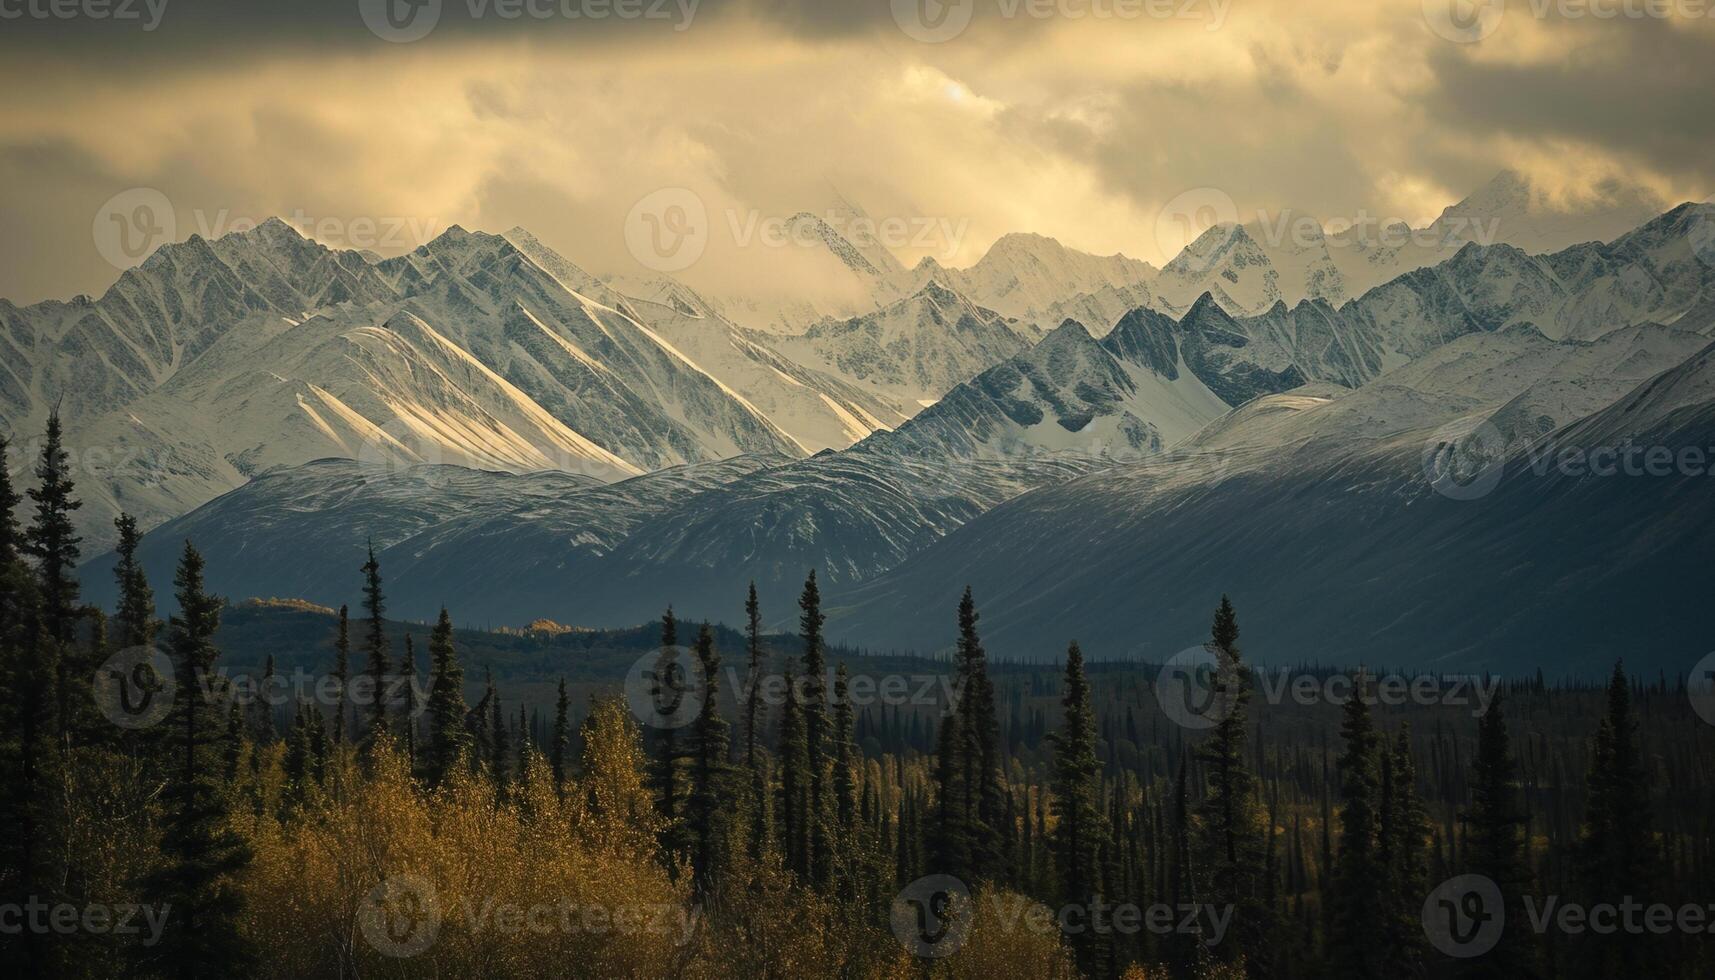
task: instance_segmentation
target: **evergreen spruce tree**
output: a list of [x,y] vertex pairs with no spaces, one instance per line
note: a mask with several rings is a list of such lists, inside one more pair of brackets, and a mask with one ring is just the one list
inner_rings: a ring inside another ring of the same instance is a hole
[[1464,961],[1465,974],[1475,976],[1534,977],[1539,972],[1532,931],[1513,925],[1528,923],[1523,899],[1532,881],[1526,860],[1526,823],[1520,808],[1516,761],[1512,755],[1501,695],[1498,691],[1479,721],[1477,751],[1470,765],[1470,805],[1465,814],[1466,829],[1463,856],[1467,872],[1486,876],[1498,886],[1504,901],[1505,928],[1497,945],[1486,954]]
[[968,811],[965,772],[961,753],[964,742],[962,731],[963,716],[958,710],[956,699],[941,716],[934,756],[935,809],[928,833],[927,845],[933,871],[964,880],[970,877],[972,844],[966,815]]
[[1198,842],[1199,864],[1208,880],[1206,900],[1216,906],[1233,908],[1233,922],[1225,941],[1213,951],[1228,962],[1245,955],[1255,959],[1269,933],[1268,912],[1260,897],[1264,842],[1262,815],[1256,792],[1256,779],[1247,762],[1246,745],[1251,674],[1243,662],[1238,645],[1239,629],[1232,603],[1224,594],[1211,622],[1211,651],[1217,659],[1212,695],[1222,712],[1213,730],[1197,752],[1198,760],[1206,765],[1209,776],[1208,794],[1198,808],[1200,831]]
[[[1597,725],[1586,783],[1590,796],[1578,845],[1578,877],[1587,904],[1615,903],[1657,894],[1660,863],[1650,807],[1650,782],[1638,741],[1638,727],[1631,708],[1631,688],[1623,661],[1616,663],[1607,688],[1607,711]],[[1608,936],[1592,934],[1577,957],[1586,973],[1608,977],[1649,973],[1658,967],[1650,957],[1650,938],[1618,932]]]
[[[1615,664],[1606,693],[1606,710],[1595,733],[1587,777],[1588,803],[1578,846],[1577,877],[1586,905],[1609,904],[1617,906],[1628,900],[1646,901],[1660,891],[1657,878],[1661,863],[1654,836],[1648,774],[1638,742],[1631,701],[1631,687],[1622,661]],[[1581,974],[1592,976],[1649,976],[1661,969],[1652,936],[1620,931],[1607,935],[1592,932],[1579,943],[1577,961]]]
[[428,734],[425,771],[430,785],[438,785],[448,777],[459,763],[473,752],[467,717],[469,713],[463,690],[463,674],[453,642],[453,628],[447,610],[443,606],[429,642],[431,678],[427,710]]
[[787,695],[781,714],[779,739],[781,792],[777,815],[786,866],[803,881],[808,881],[810,872],[808,858],[808,830],[805,824],[807,781],[805,770],[807,757],[799,692],[800,686],[788,665],[785,674]]
[[853,744],[853,718],[849,694],[849,673],[846,665],[842,663],[836,669],[833,696],[834,715],[832,741],[833,761],[832,783],[836,819],[842,835],[848,838],[855,829],[857,820],[857,800],[856,767],[862,763]]
[[696,654],[701,671],[703,692],[694,730],[693,764],[686,808],[692,843],[693,889],[698,895],[709,895],[723,874],[726,863],[725,845],[729,835],[728,815],[731,805],[728,725],[720,715],[717,702],[719,660],[709,625],[705,622],[700,628],[696,643]]
[[1383,936],[1382,897],[1382,868],[1378,853],[1379,781],[1378,738],[1368,709],[1367,677],[1360,671],[1344,707],[1341,733],[1345,748],[1338,762],[1342,806],[1339,814],[1340,842],[1334,877],[1334,900],[1330,940],[1330,965],[1332,976],[1360,980],[1383,975],[1380,940]]
[[34,559],[37,570],[40,618],[43,641],[54,646],[50,656],[55,670],[53,690],[54,736],[63,752],[92,733],[96,724],[88,684],[95,667],[76,643],[79,585],[75,572],[80,556],[80,538],[75,532],[72,515],[82,504],[73,495],[69,456],[63,445],[63,432],[56,408],[49,416],[45,438],[34,473],[39,485],[26,493],[34,505],[33,519],[23,535],[23,553]]
[[221,600],[205,591],[203,558],[187,541],[175,581],[179,613],[169,621],[171,654],[178,677],[173,710],[168,719],[174,757],[164,798],[162,865],[144,883],[146,892],[158,904],[173,910],[157,946],[137,947],[151,972],[187,978],[203,975],[228,976],[245,971],[253,950],[240,931],[242,892],[233,884],[233,876],[250,862],[249,849],[228,825],[216,774],[222,741],[219,707],[205,696],[203,680],[214,676],[213,666],[218,654],[212,640],[219,623]]
[[[1081,651],[1075,641],[1067,649],[1062,699],[1063,720],[1061,729],[1050,736],[1054,752],[1052,783],[1058,824],[1055,829],[1054,848],[1064,904],[1084,909],[1087,916],[1094,908],[1100,884],[1098,847],[1104,835],[1097,798],[1099,765],[1096,755],[1095,715]],[[1088,975],[1096,975],[1100,953],[1094,932],[1086,930],[1072,939],[1079,966]]]
[[549,755],[551,770],[556,794],[563,797],[567,770],[566,764],[571,734],[569,720],[569,701],[565,679],[561,677],[558,683],[555,717]]
[[371,542],[368,548],[368,558],[361,570],[365,574],[364,607],[368,620],[366,639],[367,662],[366,673],[369,684],[369,695],[372,699],[369,735],[372,740],[388,731],[389,690],[391,667],[383,618],[385,602],[379,565]]
[[747,766],[755,768],[757,764],[758,726],[761,703],[759,692],[764,666],[764,652],[761,637],[760,609],[754,581],[751,581],[745,606],[746,615],[747,671],[748,693],[745,704],[745,758]]
[[401,675],[404,701],[404,712],[401,720],[402,746],[408,769],[413,773],[418,770],[419,750],[417,738],[418,717],[422,709],[417,698],[417,673],[413,637],[408,632],[404,639],[403,663]]
[[1006,833],[1005,794],[1002,785],[998,718],[994,686],[987,669],[987,658],[976,628],[978,617],[970,586],[965,588],[958,611],[959,636],[957,651],[960,664],[960,758],[965,795],[964,834],[970,845],[969,876],[975,881],[1008,880],[1006,856],[1010,841]]
[[1409,727],[1402,724],[1390,751],[1383,749],[1385,781],[1380,848],[1384,864],[1384,954],[1387,962],[1415,970],[1423,958],[1425,939],[1421,918],[1423,901],[1429,893],[1424,845],[1429,832],[1427,813],[1416,788],[1416,770],[1411,751]]
[[[7,829],[0,836],[0,903],[20,908],[34,897],[53,894],[58,881],[51,844],[56,817],[49,807],[50,789],[56,782],[59,757],[53,749],[56,720],[55,692],[58,673],[58,645],[45,634],[40,613],[40,593],[35,572],[20,559],[21,537],[13,514],[21,500],[13,488],[6,467],[0,465],[0,826]],[[4,947],[12,967],[22,976],[52,975],[54,945],[37,930],[23,929],[15,947]],[[0,439],[0,463],[7,459],[5,441]]]
[[497,802],[503,802],[508,798],[510,786],[510,769],[508,764],[511,754],[510,743],[506,721],[503,713],[502,700],[494,684],[492,671],[488,671],[486,692],[484,700],[489,712],[488,769],[495,788]]
[[[160,624],[157,620],[153,593],[137,556],[141,538],[135,518],[122,513],[114,522],[119,538],[115,549],[117,557],[114,573],[117,587],[118,601],[112,623],[112,642],[121,650],[152,645]],[[0,494],[0,506],[4,506],[4,496]]]
[[[75,532],[72,514],[83,506],[73,495],[69,456],[63,446],[63,432],[57,408],[49,415],[45,438],[35,470],[38,486],[28,491],[28,497],[34,504],[34,517],[23,537],[23,552],[36,560],[39,575],[43,627],[50,638],[69,649],[75,640],[79,587],[75,571],[79,560],[81,539]],[[74,665],[62,663],[62,674],[70,672]]]
[[335,645],[335,661],[332,676],[335,682],[334,699],[332,714],[332,742],[336,745],[343,743],[345,732],[345,708],[350,677],[349,653],[350,649],[348,608],[342,604],[338,611]]
[[662,819],[660,838],[663,852],[668,855],[679,855],[691,847],[684,820],[681,772],[685,751],[679,740],[677,726],[683,721],[678,716],[689,686],[689,674],[681,662],[682,654],[677,637],[677,623],[671,605],[661,619],[661,644],[654,670],[651,693],[656,713],[667,717],[667,726],[655,729],[655,752],[650,764],[658,812]]
[[803,647],[803,716],[807,786],[805,823],[809,841],[808,867],[811,881],[820,888],[830,881],[833,861],[829,815],[828,702],[825,649],[822,631],[825,618],[820,608],[820,596],[814,569],[808,574],[800,600],[800,636]]

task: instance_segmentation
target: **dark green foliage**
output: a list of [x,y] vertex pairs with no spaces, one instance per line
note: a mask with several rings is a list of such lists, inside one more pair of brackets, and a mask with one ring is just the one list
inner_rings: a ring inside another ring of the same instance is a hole
[[698,895],[710,892],[727,863],[725,847],[729,832],[728,817],[732,799],[728,758],[729,738],[727,723],[720,715],[717,703],[719,659],[708,623],[704,623],[697,636],[696,654],[702,677],[702,697],[693,732],[691,780],[686,806],[686,817],[692,841],[693,886]]
[[252,954],[239,929],[241,895],[231,877],[248,863],[250,854],[243,842],[225,825],[218,771],[226,737],[221,734],[222,710],[218,685],[211,686],[218,652],[213,644],[222,601],[204,589],[202,556],[187,542],[174,580],[180,612],[169,621],[169,645],[177,677],[173,711],[167,719],[170,752],[161,847],[164,864],[144,882],[146,890],[159,904],[171,904],[171,916],[157,946],[138,948],[150,969],[176,977],[225,976],[242,973]]
[[568,714],[569,702],[565,680],[562,676],[558,683],[554,722],[549,750],[549,758],[556,794],[563,796],[567,770],[567,752],[569,747],[571,734]]
[[806,788],[805,821],[809,841],[808,868],[810,879],[818,886],[826,886],[831,876],[833,861],[828,792],[829,760],[827,755],[829,732],[825,649],[822,631],[825,619],[820,606],[820,594],[815,571],[810,570],[800,598],[800,637],[803,647],[803,702],[801,706],[804,727]]
[[335,683],[332,717],[332,742],[337,745],[343,742],[345,734],[345,712],[350,676],[349,653],[350,649],[348,608],[342,604],[338,611],[335,645],[335,661],[331,676]]
[[389,656],[389,646],[384,627],[385,599],[379,565],[371,542],[368,551],[368,559],[361,569],[365,576],[364,595],[364,606],[368,619],[368,627],[365,639],[367,658],[365,671],[369,689],[367,695],[370,700],[369,737],[373,740],[388,732],[388,718],[391,671]]
[[424,770],[430,785],[439,785],[461,761],[472,753],[472,744],[466,718],[469,712],[463,692],[464,676],[453,642],[453,628],[447,611],[443,606],[430,638],[431,682],[427,708],[428,732]]
[[1211,625],[1211,649],[1217,660],[1211,695],[1222,711],[1213,730],[1196,751],[1208,774],[1208,793],[1198,808],[1200,831],[1197,842],[1198,864],[1209,885],[1204,899],[1220,907],[1234,908],[1233,929],[1216,951],[1223,959],[1234,960],[1241,956],[1258,957],[1270,928],[1267,918],[1271,910],[1262,901],[1264,830],[1254,774],[1248,764],[1246,749],[1251,674],[1242,659],[1238,644],[1239,630],[1234,609],[1227,596],[1223,595]]
[[[1064,903],[1088,910],[1094,907],[1100,886],[1099,845],[1106,833],[1097,799],[1099,766],[1096,754],[1096,728],[1089,683],[1085,674],[1083,654],[1075,641],[1067,649],[1062,699],[1063,717],[1061,729],[1050,737],[1054,752],[1052,784],[1054,811],[1059,821],[1054,832],[1054,846]],[[1100,955],[1094,932],[1087,931],[1079,935],[1073,943],[1081,969],[1094,972]]]
[[127,514],[122,514],[114,521],[119,537],[115,550],[118,558],[114,571],[119,596],[112,622],[112,642],[119,650],[153,644],[158,627],[153,593],[137,557],[137,552],[141,539],[135,519]]
[[1331,974],[1338,977],[1365,978],[1382,975],[1382,862],[1378,853],[1379,781],[1379,741],[1367,704],[1367,678],[1360,672],[1345,705],[1341,733],[1345,748],[1337,764],[1340,777],[1339,849],[1335,873],[1335,897],[1330,938]]
[[[1502,892],[1507,923],[1527,922],[1523,899],[1532,886],[1526,853],[1526,822],[1520,807],[1516,762],[1513,758],[1501,695],[1496,695],[1479,721],[1476,755],[1471,764],[1470,784],[1471,802],[1465,814],[1465,871],[1489,877]],[[1528,977],[1540,973],[1532,932],[1522,928],[1506,928],[1494,950],[1465,962],[1467,976]]]

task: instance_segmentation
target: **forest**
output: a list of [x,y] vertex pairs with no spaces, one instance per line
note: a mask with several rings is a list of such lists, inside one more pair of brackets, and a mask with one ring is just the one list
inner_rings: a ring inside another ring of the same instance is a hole
[[816,572],[806,575],[793,637],[772,636],[742,569],[733,569],[736,631],[675,620],[665,595],[657,645],[624,678],[529,700],[462,655],[450,610],[418,635],[386,620],[385,572],[374,558],[351,574],[355,603],[329,620],[331,658],[282,704],[272,657],[254,674],[221,669],[220,618],[232,609],[187,541],[173,583],[150,583],[135,559],[141,535],[133,518],[118,518],[117,605],[105,611],[79,600],[77,495],[54,419],[24,490],[0,474],[0,945],[12,972],[24,977],[806,977],[897,978],[1702,977],[1714,975],[1715,735],[1697,678],[1629,676],[1619,650],[1608,678],[1458,678],[1370,665],[1253,667],[1235,602],[1211,595],[1209,636],[1189,667],[1087,659],[1075,641],[1034,664],[990,662],[974,595],[947,611],[959,637],[927,683],[827,641]]

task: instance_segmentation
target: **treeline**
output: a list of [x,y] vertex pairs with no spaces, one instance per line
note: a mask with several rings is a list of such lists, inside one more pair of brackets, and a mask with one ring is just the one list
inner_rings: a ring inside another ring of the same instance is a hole
[[[875,707],[856,696],[851,657],[831,667],[816,574],[805,580],[793,655],[770,650],[754,589],[744,598],[744,649],[719,651],[712,628],[662,616],[660,648],[619,694],[575,705],[563,681],[547,715],[508,698],[492,677],[468,684],[448,612],[418,641],[388,631],[383,572],[372,551],[361,569],[358,616],[339,610],[325,685],[285,707],[252,697],[219,670],[215,636],[222,607],[188,541],[172,586],[177,613],[161,622],[130,518],[119,518],[118,603],[111,615],[78,602],[74,494],[56,420],[50,420],[24,527],[11,517],[24,501],[0,474],[0,801],[8,829],[0,875],[0,946],[20,976],[220,976],[1153,977],[1708,976],[1714,964],[1707,932],[1579,932],[1529,927],[1540,902],[1710,904],[1709,740],[1688,710],[1669,710],[1667,684],[1639,685],[1619,667],[1600,691],[1503,684],[1467,733],[1439,714],[1413,733],[1400,710],[1373,707],[1362,671],[1334,717],[1255,701],[1259,678],[1243,663],[1238,612],[1223,596],[1210,621],[1207,724],[1187,729],[1155,711],[1155,677],[1086,660],[1074,642],[1054,671],[989,665],[969,589],[959,603],[948,699]],[[1496,903],[1460,884],[1476,879],[1494,884]],[[771,678],[788,694],[777,701],[758,696]]]

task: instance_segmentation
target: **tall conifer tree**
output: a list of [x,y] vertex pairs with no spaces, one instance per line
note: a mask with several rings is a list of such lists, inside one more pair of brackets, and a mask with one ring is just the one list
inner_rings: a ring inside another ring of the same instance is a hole
[[379,565],[371,542],[368,548],[368,559],[361,569],[365,575],[364,606],[368,622],[365,644],[367,655],[366,671],[372,700],[369,726],[371,739],[376,738],[388,731],[388,715],[390,695],[391,667],[384,624],[385,599]]
[[168,720],[173,758],[165,798],[165,814],[161,849],[164,862],[146,881],[146,890],[159,905],[172,907],[172,914],[157,946],[138,948],[154,971],[180,977],[227,976],[249,964],[253,950],[240,931],[242,893],[233,883],[233,876],[250,862],[250,850],[228,825],[216,774],[222,747],[220,707],[209,700],[203,684],[214,677],[213,667],[218,654],[212,640],[219,624],[221,600],[205,591],[203,557],[187,541],[175,581],[179,613],[170,619],[170,647],[177,677],[174,706]]

